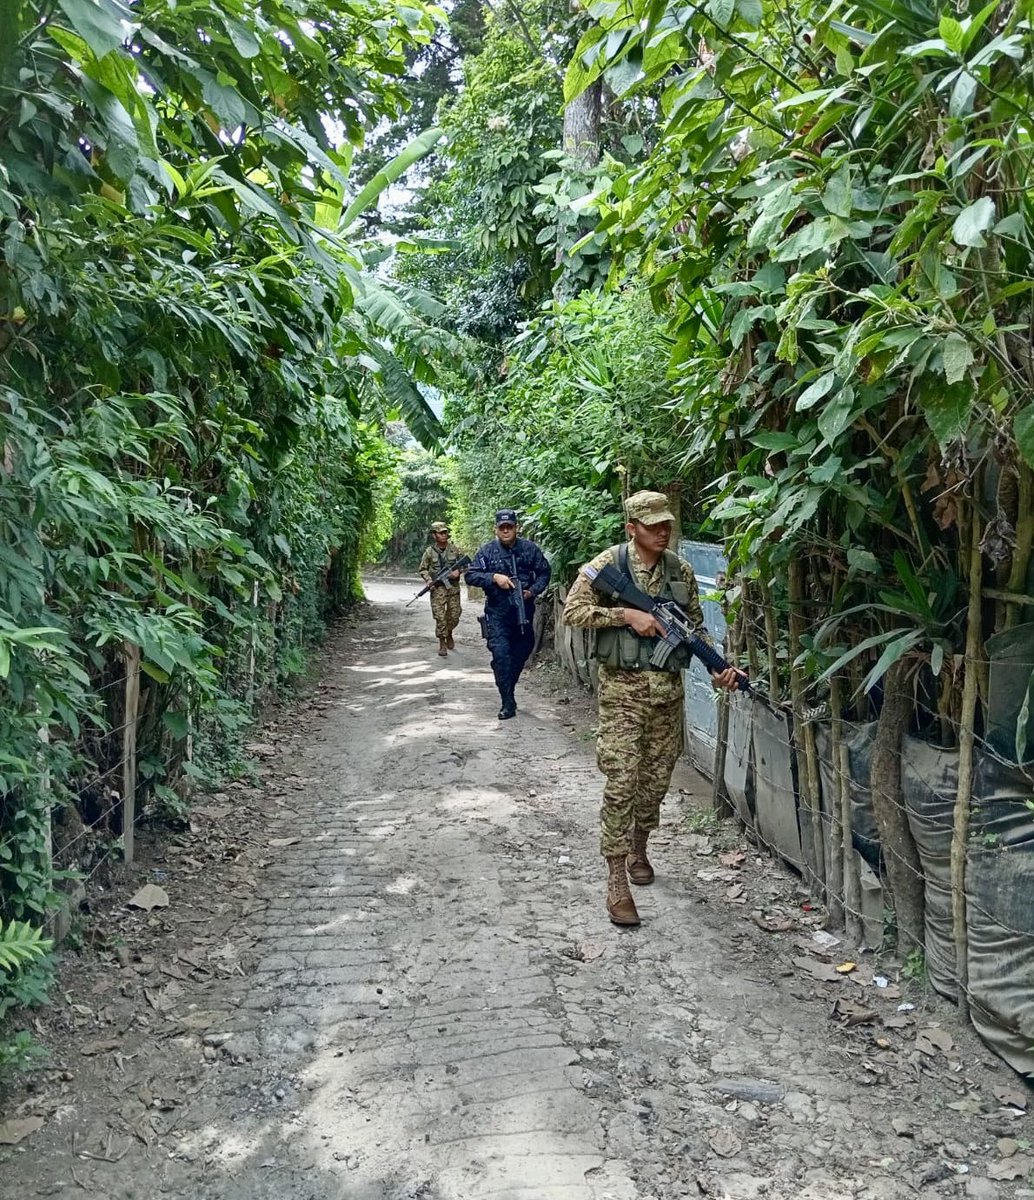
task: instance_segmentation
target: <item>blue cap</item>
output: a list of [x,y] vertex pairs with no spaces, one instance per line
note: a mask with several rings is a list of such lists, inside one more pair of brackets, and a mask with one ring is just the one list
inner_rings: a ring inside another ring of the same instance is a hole
[[495,515],[495,522],[496,526],[507,523],[517,525],[517,515],[515,510],[511,508],[505,508],[497,511]]

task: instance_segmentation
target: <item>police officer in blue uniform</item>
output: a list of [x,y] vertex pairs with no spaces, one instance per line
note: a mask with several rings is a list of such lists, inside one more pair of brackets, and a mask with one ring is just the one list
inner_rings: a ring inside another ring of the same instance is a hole
[[[485,591],[484,631],[492,657],[491,664],[502,703],[498,716],[501,721],[516,715],[515,688],[524,666],[534,647],[533,615],[535,598],[542,595],[549,583],[551,568],[540,548],[530,540],[518,537],[516,512],[512,509],[499,509],[495,516],[496,538],[486,543],[478,550],[466,575],[466,582]],[[519,587],[524,600],[524,624],[520,620],[520,614],[513,593]]]

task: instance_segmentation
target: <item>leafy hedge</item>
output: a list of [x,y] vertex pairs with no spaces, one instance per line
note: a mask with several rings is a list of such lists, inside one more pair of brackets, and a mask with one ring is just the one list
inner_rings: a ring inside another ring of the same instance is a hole
[[509,344],[505,380],[478,390],[454,388],[446,413],[456,451],[452,474],[460,515],[460,534],[474,546],[491,534],[494,510],[503,504],[518,507],[525,527],[550,553],[556,581],[567,583],[577,566],[622,535],[622,496],[640,488],[686,483],[685,521],[690,525],[696,520],[690,483],[683,470],[678,436],[685,426],[669,412],[673,399],[667,376],[671,344],[644,291],[631,289],[618,295],[587,292],[569,302],[552,304]]
[[122,830],[122,767],[127,661],[140,654],[137,807],[181,805],[185,779],[217,771],[257,705],[297,668],[327,617],[359,595],[358,564],[383,539],[396,453],[380,432],[388,412],[401,406],[422,438],[434,438],[435,424],[409,372],[429,378],[433,338],[416,293],[398,298],[363,270],[362,214],[439,136],[428,132],[354,196],[347,172],[367,130],[399,110],[407,49],[430,36],[434,17],[418,1],[365,0],[345,7],[313,1],[302,16],[291,0],[221,1],[21,0],[0,10],[0,759],[0,920],[42,922],[55,903],[60,871],[86,871],[117,846]]

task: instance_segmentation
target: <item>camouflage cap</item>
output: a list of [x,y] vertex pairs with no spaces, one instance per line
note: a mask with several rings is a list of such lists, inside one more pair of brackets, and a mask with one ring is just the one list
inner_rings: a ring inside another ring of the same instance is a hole
[[439,533],[448,533],[450,528],[447,522],[440,521],[436,521],[431,524],[430,529],[432,532]]
[[643,524],[650,525],[666,521],[674,522],[676,519],[669,506],[669,498],[662,493],[645,490],[631,495],[625,502],[625,512],[627,521],[637,521]]

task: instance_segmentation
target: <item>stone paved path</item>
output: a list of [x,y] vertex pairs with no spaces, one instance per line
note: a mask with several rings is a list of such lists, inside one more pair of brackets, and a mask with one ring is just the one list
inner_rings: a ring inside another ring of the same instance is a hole
[[[595,829],[599,788],[589,736],[540,682],[521,689],[519,718],[502,724],[472,612],[465,613],[459,650],[444,661],[434,655],[427,611],[402,607],[411,589],[381,582],[368,589],[376,607],[327,674],[336,701],[277,766],[302,778],[289,816],[268,831],[276,845],[245,928],[257,940],[253,970],[226,981],[198,1002],[216,1014],[202,1032],[137,1044],[139,1060],[163,1054],[183,1096],[166,1133],[148,1146],[135,1139],[119,1163],[75,1159],[73,1134],[99,1112],[80,1094],[31,1152],[4,1166],[19,1189],[3,1194],[247,1200],[650,1200],[703,1195],[731,1200],[892,1200],[912,1196],[1033,1197],[1023,1184],[985,1178],[1000,1136],[1022,1138],[1029,1122],[1006,1115],[991,1098],[991,1086],[1015,1082],[941,1007],[918,1014],[950,1030],[958,1051],[934,1062],[912,1049],[916,1030],[845,1029],[829,1019],[838,986],[803,979],[792,967],[792,934],[765,934],[713,883],[700,881],[702,838],[687,835],[685,802],[668,801],[655,887],[637,892],[645,924],[637,931],[617,931],[606,921]],[[800,907],[793,883],[751,852],[744,869],[748,887]]]

